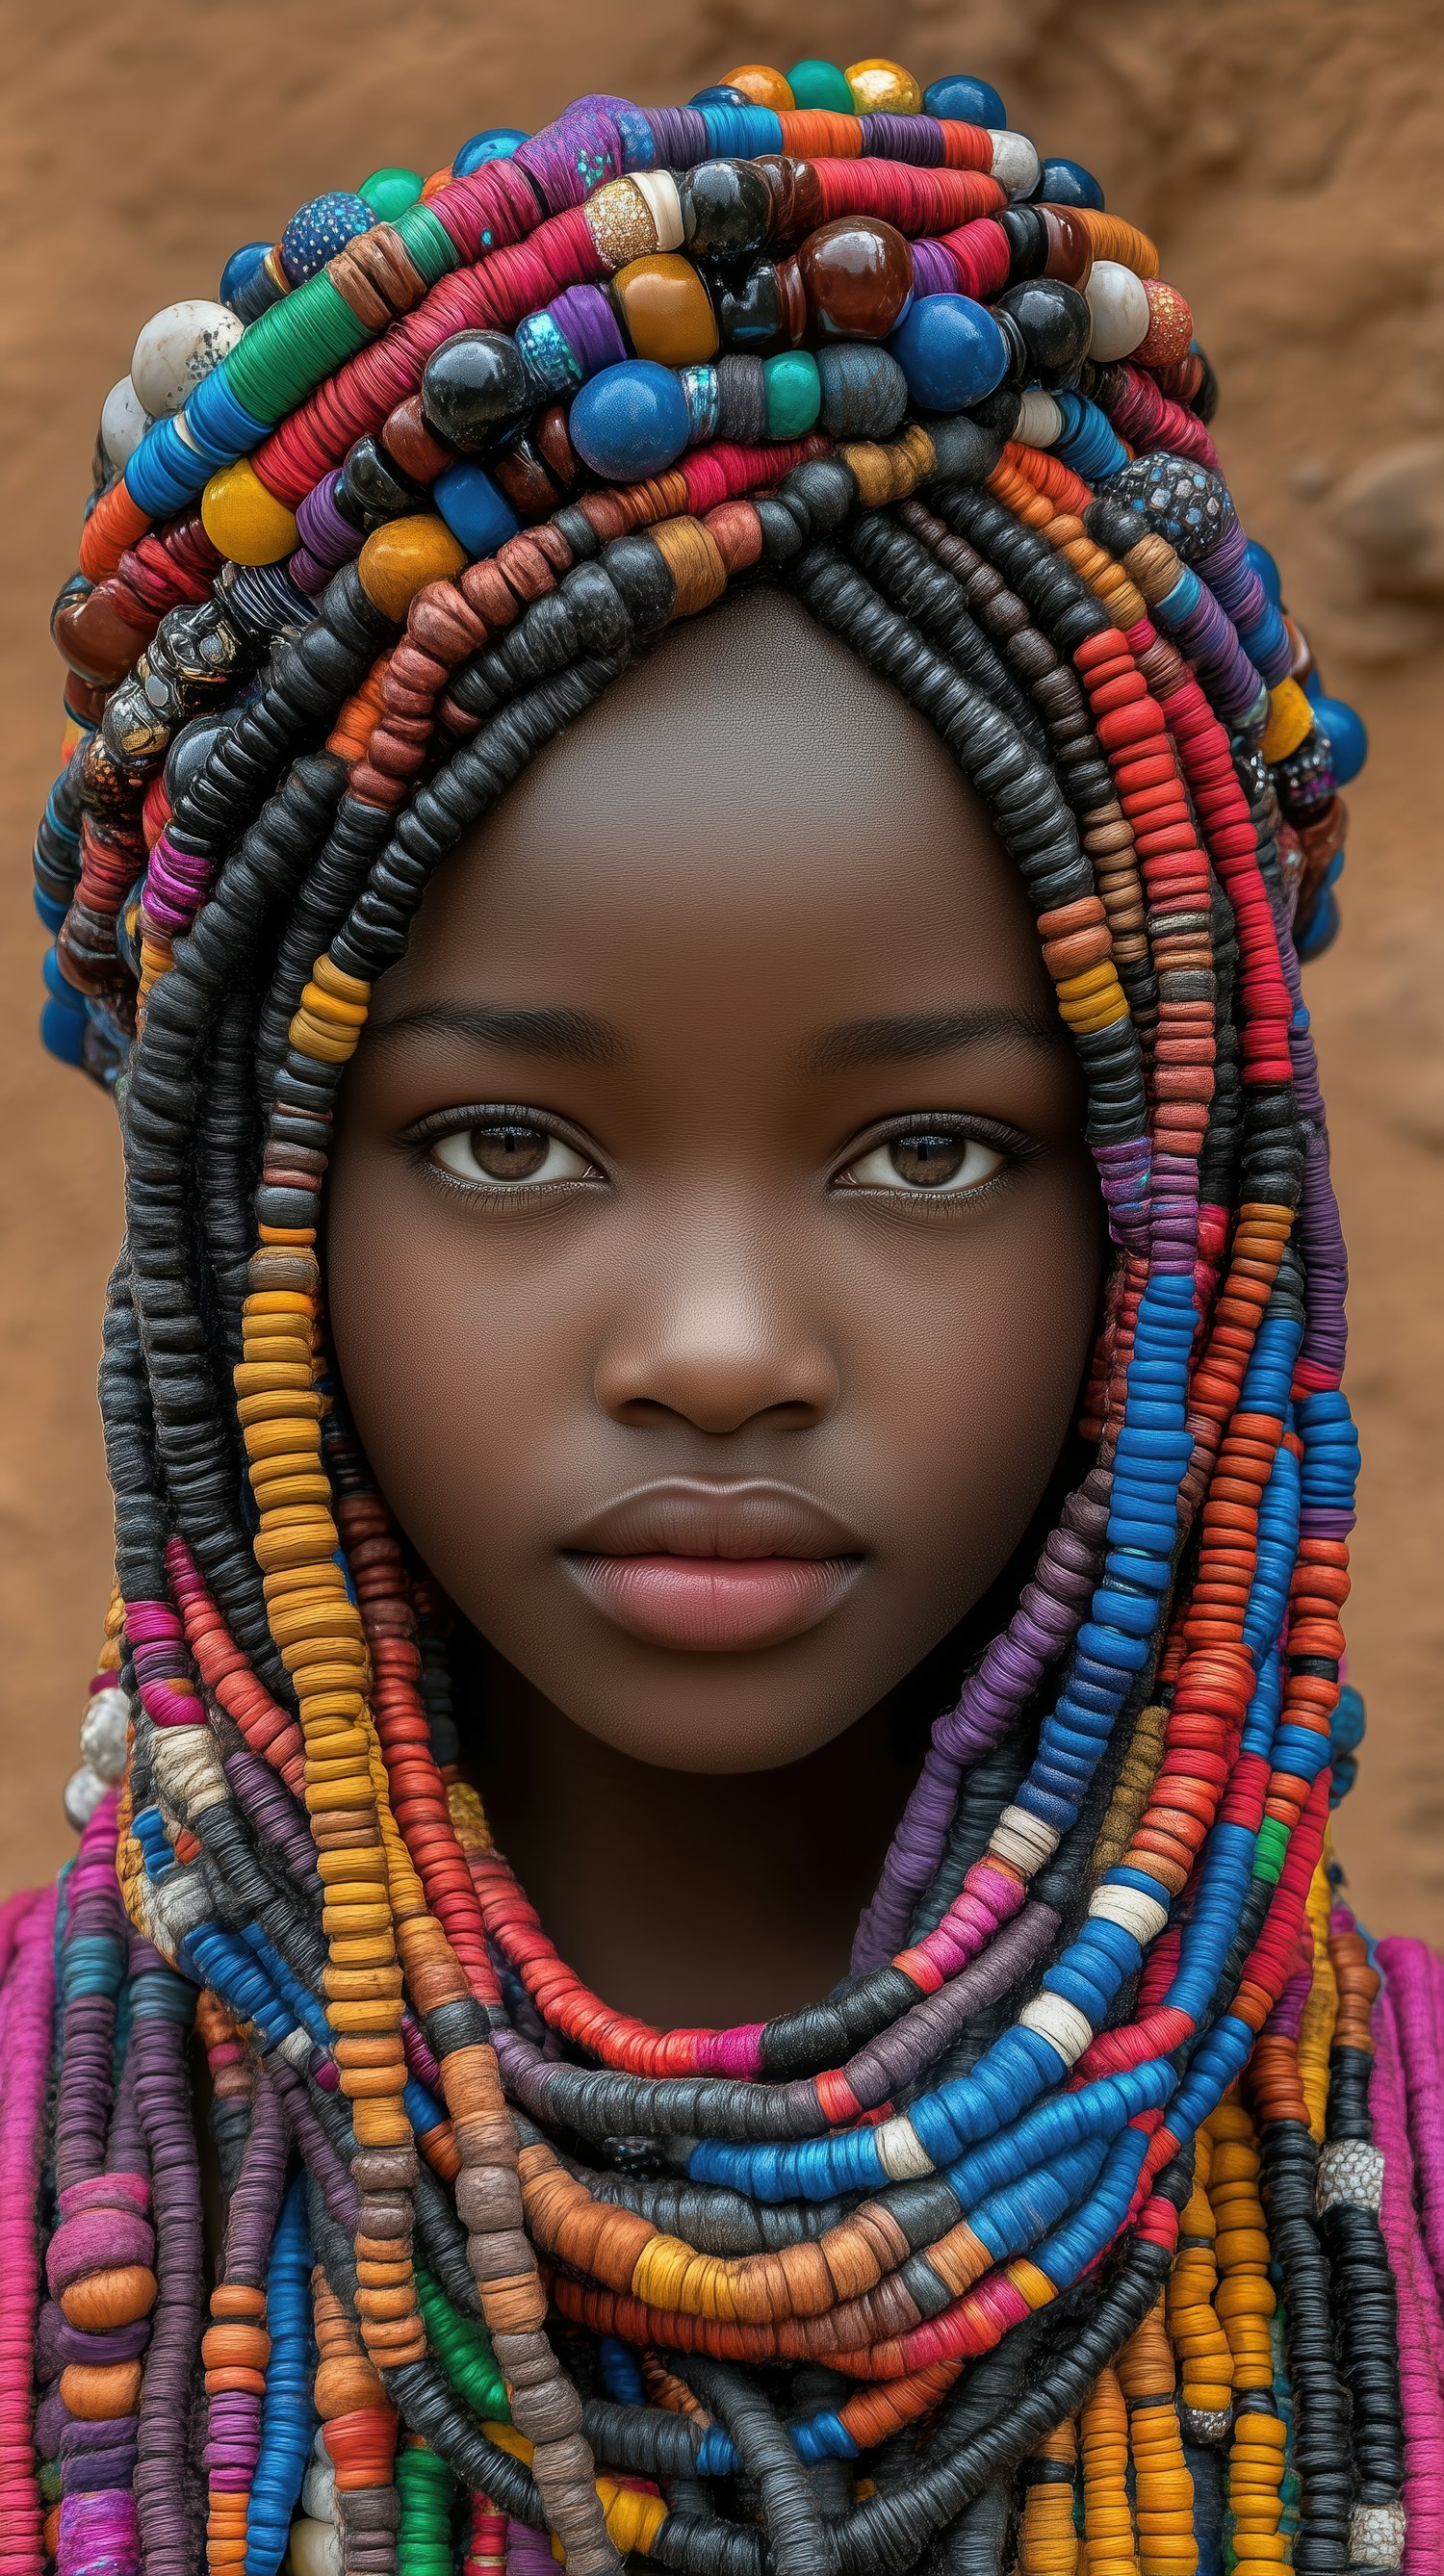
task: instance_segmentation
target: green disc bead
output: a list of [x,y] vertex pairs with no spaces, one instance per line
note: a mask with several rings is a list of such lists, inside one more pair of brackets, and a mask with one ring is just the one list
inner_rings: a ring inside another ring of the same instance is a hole
[[816,358],[807,350],[786,351],[763,361],[766,433],[770,439],[792,440],[805,436],[817,422],[821,405],[821,383]]
[[397,2576],[454,2576],[453,2517],[459,2491],[457,2480],[445,2463],[424,2447],[407,2447],[397,2453],[394,2478],[400,2503],[400,2522],[397,2538]]
[[395,227],[416,267],[428,286],[436,283],[459,265],[459,252],[449,233],[428,205],[417,202],[405,208],[395,220]]
[[453,2386],[482,2421],[510,2422],[510,2408],[503,2380],[495,2363],[487,2334],[477,2322],[458,2314],[432,2275],[418,2265],[416,2274],[418,2299],[428,2340]]
[[405,168],[387,166],[374,171],[361,184],[356,193],[373,209],[379,220],[392,222],[420,197],[424,181],[422,173]]
[[1277,1883],[1290,1840],[1289,1831],[1279,1819],[1265,1816],[1259,1831],[1254,1866],[1254,1875],[1271,1883]]
[[245,332],[225,360],[229,385],[239,401],[259,419],[275,423],[296,407],[326,378],[369,342],[371,335],[323,272],[269,308]]
[[855,113],[853,96],[843,70],[835,64],[819,58],[806,58],[793,65],[787,75],[797,110],[823,110],[848,114]]

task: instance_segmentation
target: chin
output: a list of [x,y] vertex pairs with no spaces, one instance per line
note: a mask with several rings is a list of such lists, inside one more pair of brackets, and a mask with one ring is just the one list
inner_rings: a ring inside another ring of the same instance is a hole
[[874,1705],[899,1675],[860,1679],[854,1661],[845,1688],[832,1667],[805,1673],[797,1645],[755,1655],[674,1654],[646,1661],[665,1661],[666,1671],[631,1674],[617,1686],[600,1686],[597,1674],[530,1672],[528,1677],[571,1723],[630,1759],[672,1771],[719,1776],[772,1771],[806,1759],[843,1734]]

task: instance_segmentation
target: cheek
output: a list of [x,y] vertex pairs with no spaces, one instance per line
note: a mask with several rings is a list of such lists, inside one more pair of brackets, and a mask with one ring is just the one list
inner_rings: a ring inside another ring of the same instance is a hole
[[858,1473],[870,1489],[885,1573],[899,1602],[929,1631],[916,1645],[922,1652],[972,1607],[1008,1561],[1045,1493],[1074,1420],[1097,1319],[1107,1246],[1091,1164],[1081,1150],[1030,1178],[982,1222],[964,1246],[924,1245],[913,1259],[872,1277],[861,1265],[852,1282],[856,1306],[870,1309],[874,1324],[856,1355]]

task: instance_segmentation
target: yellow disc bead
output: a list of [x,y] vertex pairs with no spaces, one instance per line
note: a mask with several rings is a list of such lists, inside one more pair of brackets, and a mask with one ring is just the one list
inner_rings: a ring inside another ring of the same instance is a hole
[[1285,679],[1269,692],[1270,715],[1260,748],[1264,759],[1271,764],[1282,761],[1299,748],[1311,729],[1313,721],[1312,708],[1301,686],[1294,679]]
[[657,253],[628,262],[614,277],[611,290],[621,306],[635,356],[673,368],[706,363],[715,355],[719,344],[718,327],[706,286],[692,262],[675,253]]
[[367,540],[357,561],[365,596],[385,615],[400,623],[416,594],[430,582],[454,577],[468,561],[464,550],[440,516],[428,513],[394,519],[377,528]]
[[723,76],[722,86],[737,89],[755,105],[781,113],[792,111],[796,103],[790,84],[781,72],[771,66],[747,64],[732,69]]
[[912,74],[896,62],[881,57],[864,59],[846,68],[845,75],[857,114],[877,113],[912,114],[920,112],[922,104],[922,88]]
[[201,520],[206,534],[220,554],[241,565],[268,565],[287,557],[299,543],[296,516],[267,490],[248,459],[220,469],[207,483],[201,497]]

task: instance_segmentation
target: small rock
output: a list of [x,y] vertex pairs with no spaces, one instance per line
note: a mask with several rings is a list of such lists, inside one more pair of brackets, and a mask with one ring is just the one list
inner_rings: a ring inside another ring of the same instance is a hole
[[1358,469],[1336,491],[1332,513],[1336,527],[1355,554],[1366,586],[1378,595],[1429,604],[1444,604],[1444,438],[1430,437],[1395,446]]

